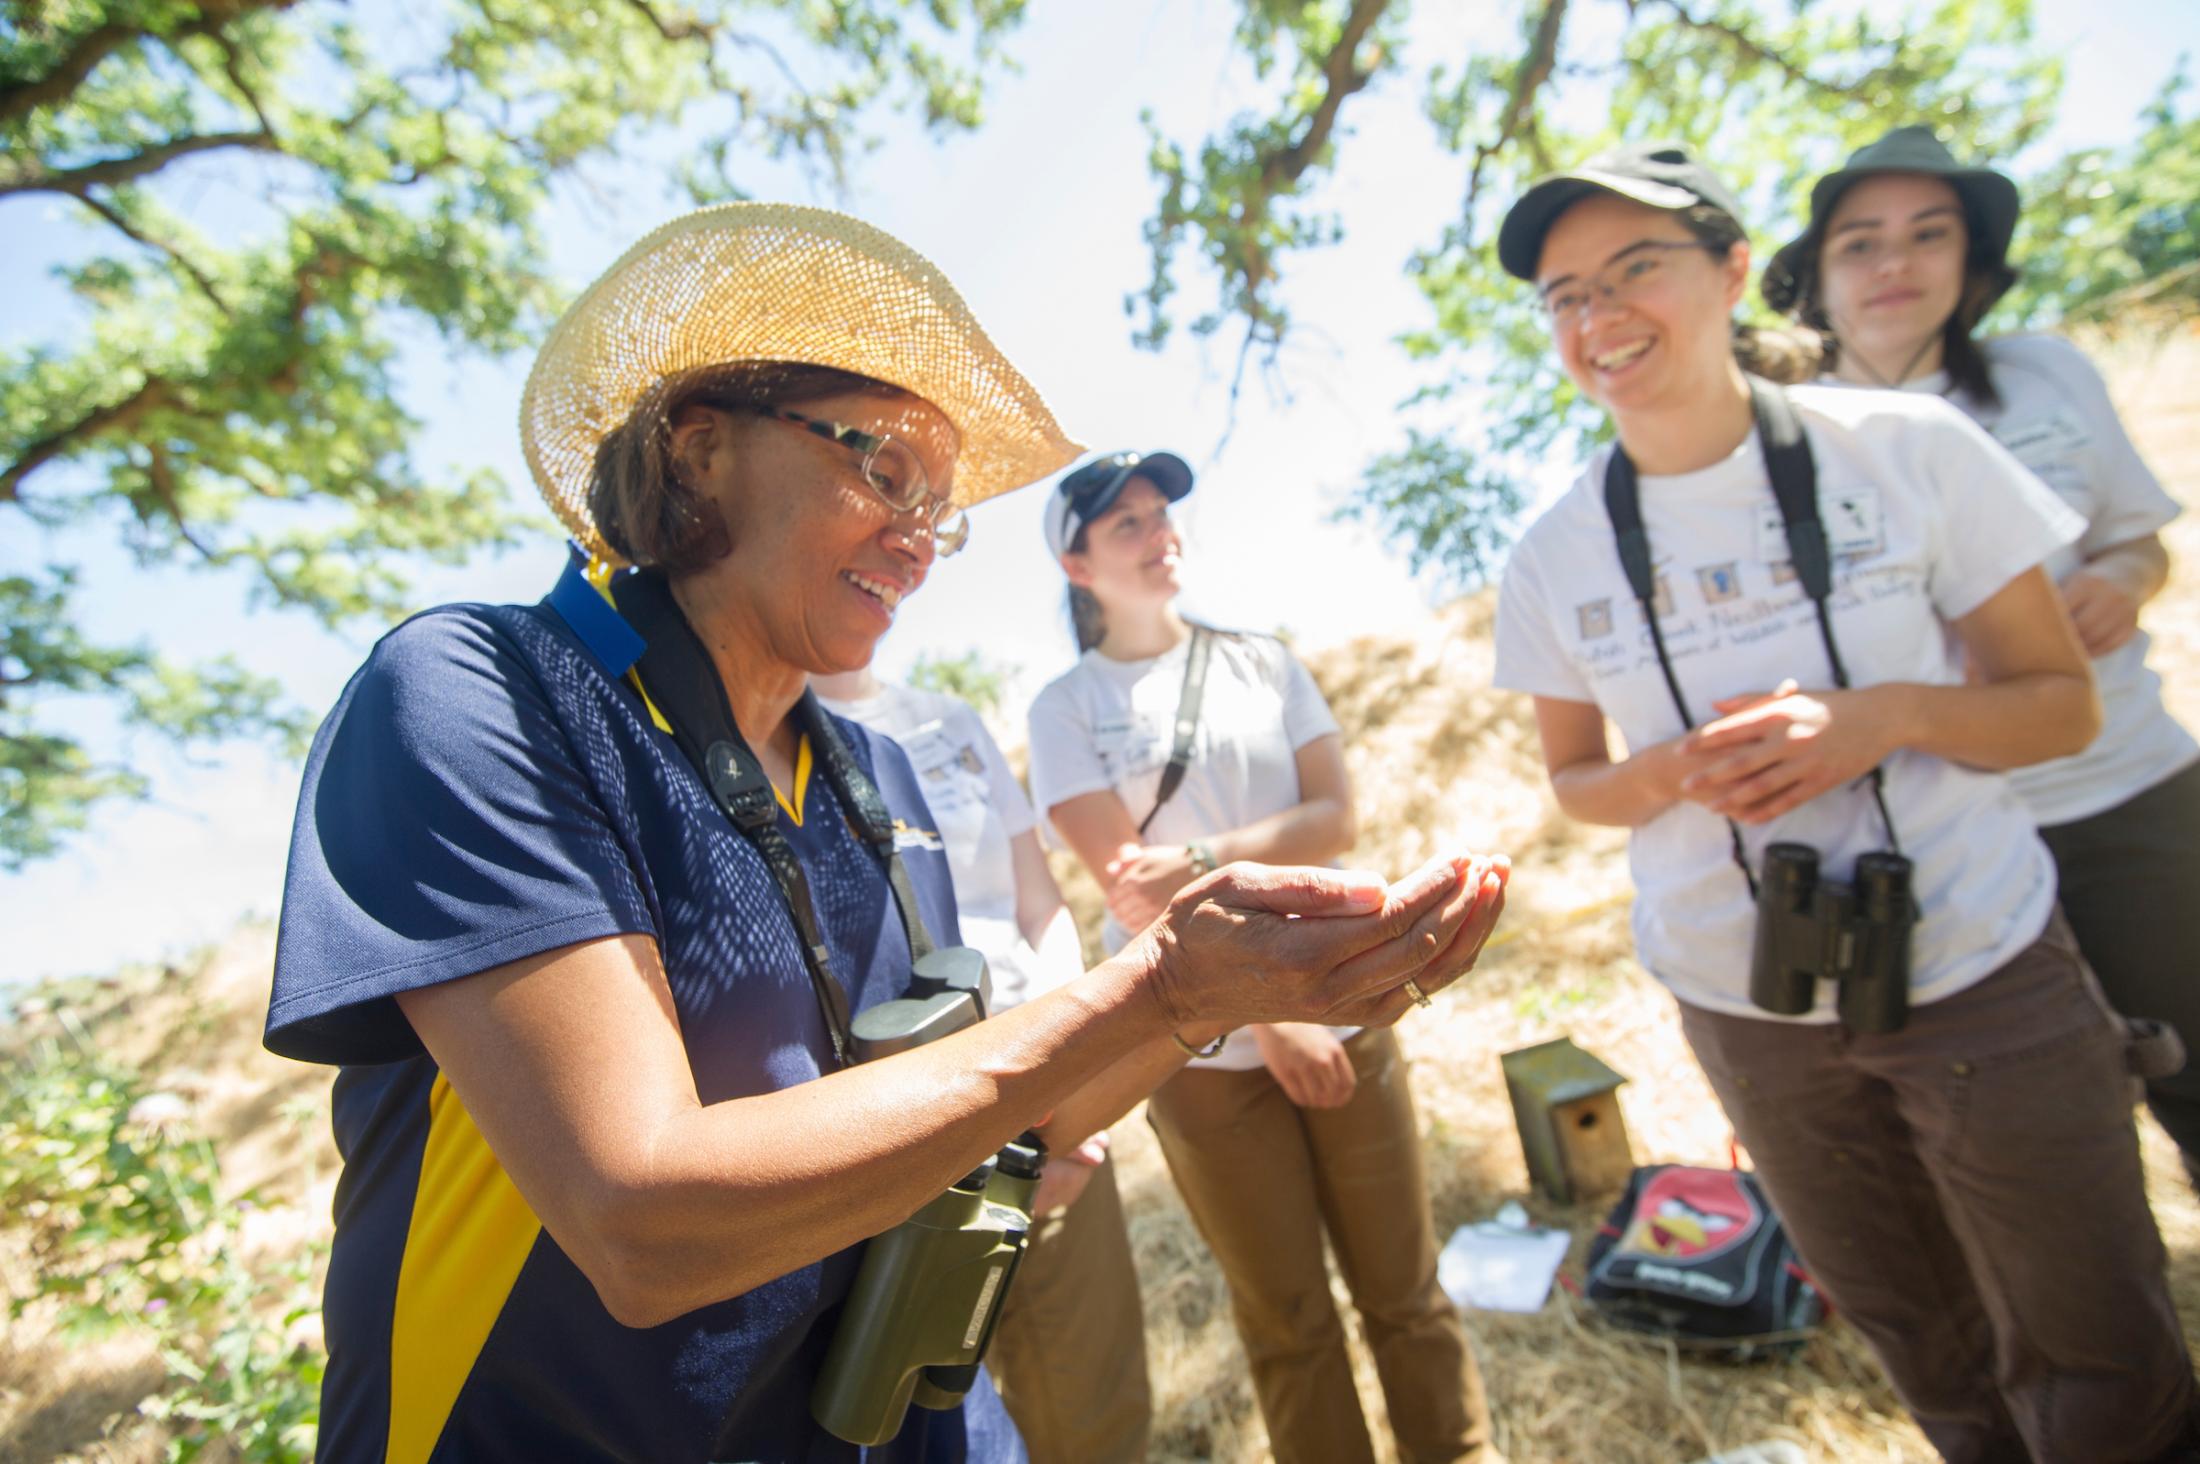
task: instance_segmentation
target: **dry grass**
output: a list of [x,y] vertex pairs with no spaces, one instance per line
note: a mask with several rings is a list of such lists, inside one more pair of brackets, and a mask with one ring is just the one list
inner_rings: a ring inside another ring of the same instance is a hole
[[[1505,932],[1478,974],[1406,1024],[1441,1233],[1520,1197],[1539,1220],[1575,1231],[1572,1274],[1605,1202],[1558,1209],[1530,1195],[1496,1059],[1504,1050],[1568,1033],[1632,1078],[1621,1099],[1638,1160],[1723,1161],[1729,1132],[1680,1036],[1671,1002],[1634,963],[1624,921],[1627,885],[1618,834],[1568,824],[1549,802],[1523,702],[1489,690],[1491,603],[1482,595],[1448,606],[1411,636],[1366,639],[1308,656],[1346,729],[1366,834],[1356,862],[1399,871],[1440,847],[1507,848],[1518,868]],[[1731,1367],[1694,1362],[1602,1330],[1559,1292],[1539,1316],[1474,1315],[1468,1320],[1488,1379],[1501,1443],[1517,1464],[1677,1464],[1753,1441],[1790,1440],[1815,1461],[1927,1461],[1933,1457],[1852,1335],[1837,1325],[1791,1362]],[[248,1245],[273,1254],[324,1231],[337,1163],[328,1136],[326,1075],[267,1056],[257,1044],[272,936],[248,928],[194,971],[137,971],[84,998],[118,1010],[100,1029],[130,1058],[192,1097],[223,1150],[228,1183],[272,1202],[254,1220]],[[1171,1185],[1149,1130],[1135,1118],[1119,1127],[1117,1151],[1146,1302],[1159,1460],[1257,1461],[1268,1453],[1219,1280]],[[47,1336],[33,1313],[0,1341],[0,1464],[59,1458],[128,1464],[160,1457],[159,1439],[131,1410],[159,1381],[156,1362],[126,1338],[86,1347]],[[2200,504],[2200,329],[2167,337],[2137,334],[2097,347],[2145,452],[2183,502]],[[2191,726],[2200,720],[2200,522],[2188,518],[2168,532],[2178,578],[2147,616],[2173,708]],[[2149,1122],[2144,1133],[2151,1188],[2187,1326],[2200,1319],[2200,1205],[2182,1183],[2172,1146]],[[0,1286],[21,1295],[29,1280],[0,1227]],[[1073,903],[1090,916],[1098,907],[1091,882],[1065,869]],[[1362,1349],[1359,1374],[1368,1415],[1379,1422],[1382,1407]]]

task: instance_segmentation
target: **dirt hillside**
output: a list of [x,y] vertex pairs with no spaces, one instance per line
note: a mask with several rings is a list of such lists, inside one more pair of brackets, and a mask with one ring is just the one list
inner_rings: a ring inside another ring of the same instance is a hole
[[[1307,657],[1346,731],[1365,835],[1353,863],[1400,871],[1440,847],[1503,848],[1518,870],[1504,930],[1480,971],[1400,1029],[1413,1062],[1440,1232],[1489,1215],[1508,1197],[1577,1235],[1571,1274],[1605,1204],[1557,1209],[1530,1195],[1497,1061],[1503,1051],[1568,1034],[1630,1077],[1621,1100],[1637,1160],[1723,1161],[1729,1133],[1678,1033],[1671,1003],[1632,960],[1625,924],[1627,885],[1620,836],[1566,822],[1549,800],[1523,700],[1489,690],[1492,604],[1483,594],[1449,605],[1408,636],[1363,638]],[[1851,1334],[1837,1324],[1793,1362],[1737,1368],[1697,1363],[1605,1333],[1558,1292],[1539,1316],[1470,1315],[1505,1451],[1519,1464],[1677,1464],[1753,1442],[1788,1440],[1816,1461],[1926,1461],[1932,1456]],[[77,985],[54,998],[91,1021],[99,1043],[185,1098],[222,1155],[224,1190],[256,1200],[235,1219],[238,1251],[272,1263],[324,1236],[337,1163],[328,1136],[327,1073],[268,1057],[257,1044],[273,934],[249,927],[197,961]],[[1147,1127],[1135,1116],[1116,1131],[1146,1303],[1159,1459],[1257,1461],[1267,1452],[1218,1277],[1179,1203]],[[161,1431],[135,1411],[162,1373],[146,1342],[127,1332],[90,1341],[53,1336],[36,1304],[0,1338],[0,1464],[59,1458],[137,1463],[161,1457]],[[2182,502],[2200,500],[2200,328],[2093,343],[2144,452]],[[2188,725],[2200,726],[2200,515],[2168,531],[2177,577],[2146,617],[2172,705]],[[2200,1335],[2200,1206],[2180,1182],[2168,1140],[2146,1125],[2151,1185],[2189,1329]],[[0,1216],[0,1281],[11,1298],[29,1295],[28,1261]],[[1361,1349],[1363,1394],[1373,1419],[1381,1406]],[[1073,896],[1092,911],[1090,883],[1070,880]],[[31,1010],[23,1027],[56,1020],[53,1010]]]

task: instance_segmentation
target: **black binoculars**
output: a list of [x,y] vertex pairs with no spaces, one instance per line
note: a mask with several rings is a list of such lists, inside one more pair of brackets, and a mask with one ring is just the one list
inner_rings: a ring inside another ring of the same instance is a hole
[[1911,933],[1919,914],[1911,892],[1912,861],[1897,853],[1882,851],[1860,855],[1850,884],[1820,878],[1818,850],[1800,843],[1775,843],[1766,849],[1758,890],[1750,980],[1750,1000],[1761,1009],[1784,1015],[1803,1015],[1813,1008],[1820,979],[1837,982],[1836,1006],[1841,1022],[1858,1033],[1888,1033],[1901,1029],[1907,1018],[1910,977]]
[[[1033,1195],[1047,1154],[1043,1140],[1029,1130],[896,1227],[870,1240],[812,1394],[812,1416],[835,1437],[865,1446],[885,1443],[899,1432],[908,1407],[953,1408],[973,1384],[1029,1236]],[[989,976],[983,954],[969,947],[943,947],[917,960],[907,996],[868,1008],[852,1024],[857,1061],[871,1061],[935,1041],[983,1020],[990,1004]]]

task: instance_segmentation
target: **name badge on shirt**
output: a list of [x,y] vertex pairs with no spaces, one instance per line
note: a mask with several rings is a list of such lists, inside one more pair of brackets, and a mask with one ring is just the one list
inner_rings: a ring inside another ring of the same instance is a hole
[[939,817],[980,802],[979,785],[983,775],[983,762],[976,750],[949,736],[942,721],[926,723],[899,740],[920,779],[927,803]]
[[1992,435],[2018,460],[2036,473],[2057,465],[2086,447],[2091,439],[2083,423],[2068,413],[2058,411],[2043,415],[2029,416],[2021,420],[2004,420],[1995,424]]
[[[1880,489],[1866,486],[1819,493],[1819,509],[1832,557],[1867,557],[1884,551],[1885,541]],[[1760,507],[1756,529],[1757,556],[1764,563],[1783,564],[1791,560],[1782,513],[1776,503]]]
[[1097,723],[1094,730],[1094,747],[1112,777],[1119,780],[1155,770],[1167,761],[1167,752],[1157,728],[1142,718],[1110,718]]

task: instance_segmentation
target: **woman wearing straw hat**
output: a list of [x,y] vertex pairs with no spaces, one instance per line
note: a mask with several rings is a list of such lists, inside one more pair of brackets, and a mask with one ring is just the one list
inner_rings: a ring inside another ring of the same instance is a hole
[[[1033,1205],[1033,1229],[987,1351],[987,1366],[1035,1464],[1126,1464],[1144,1457],[1150,1429],[1151,1401],[1141,1296],[1106,1129],[1073,1148],[1050,1153]],[[946,850],[962,939],[987,955],[994,1010],[1004,1010],[1063,986],[1084,971],[1079,934],[1037,836],[1032,806],[984,722],[970,704],[946,693],[884,681],[868,666],[811,681],[826,708],[891,738],[908,754]]]
[[[1979,321],[2017,278],[2006,259],[2020,204],[2014,183],[1991,169],[1961,166],[1928,128],[1913,125],[1890,132],[1813,185],[1809,227],[1775,255],[1761,285],[1767,303],[1817,329],[1826,342],[1830,381],[1942,395],[1984,427],[2087,521],[2083,535],[2047,562],[2091,661],[2105,713],[2101,735],[2082,752],[2010,773],[2056,859],[2061,905],[2111,1000],[2128,1015],[2164,1021],[2200,1044],[2200,982],[2192,967],[2200,945],[2200,745],[2166,710],[2138,615],[2167,579],[2168,559],[2158,534],[2180,511],[2131,444],[2098,373],[2070,342],[2046,334],[1978,338]],[[2148,1106],[2181,1149],[2188,1173],[2200,1184],[2200,1063],[2148,1082]]]
[[[1223,1272],[1276,1459],[1338,1464],[1374,1458],[1323,1257],[1325,1234],[1365,1327],[1401,1459],[1497,1461],[1480,1378],[1455,1308],[1436,1283],[1437,1250],[1406,1066],[1393,1034],[1348,1023],[1249,1025],[1213,1045],[1154,1093],[1149,1114],[1180,1192]],[[1112,453],[1064,477],[1045,512],[1047,542],[1066,572],[1081,659],[1040,693],[1029,713],[1034,801],[1107,892],[1106,947],[1128,950],[1181,889],[1232,858],[1326,863],[1353,844],[1355,816],[1337,724],[1307,672],[1278,640],[1196,627],[1176,609],[1181,544],[1168,509],[1192,489],[1191,469],[1172,453]]]
[[[1467,967],[1496,914],[1467,858],[1439,861],[1400,885],[1312,870],[1220,870],[1175,902],[1150,936],[1062,990],[897,1055],[850,1064],[864,1021],[909,989],[918,950],[957,939],[944,855],[902,752],[815,709],[804,678],[862,664],[906,597],[966,534],[965,508],[1050,472],[1074,453],[1036,392],[995,350],[936,268],[878,230],[824,210],[734,204],[675,219],[630,250],[561,318],[534,365],[521,411],[523,443],[539,486],[586,552],[540,605],[433,609],[382,639],[323,725],[304,774],[266,1034],[274,1051],[338,1065],[333,1116],[344,1161],[327,1285],[321,1460],[827,1460],[858,1456],[812,1421],[811,1398],[867,1240],[899,1225],[1048,1113],[1063,1147],[1112,1119],[1173,1064],[1174,1045],[1248,1021],[1330,1016],[1383,1023]],[[1018,1458],[1021,1449],[981,1376],[962,1407],[917,1411],[875,1458]],[[1275,978],[1249,991],[1232,974],[1257,961]]]
[[[1935,398],[1752,382],[1737,363],[1733,314],[1748,281],[1748,249],[1731,194],[1681,147],[1620,148],[1532,187],[1508,211],[1497,246],[1504,269],[1536,287],[1563,369],[1611,418],[1618,439],[1524,535],[1505,569],[1497,626],[1497,684],[1531,695],[1555,796],[1573,818],[1629,828],[1639,957],[1679,999],[1683,1031],[1816,1280],[1870,1343],[1928,1437],[1950,1461],[2192,1459],[2194,1387],[2129,1122],[2133,1031],[2107,1008],[2056,907],[2052,862],[2001,770],[2076,752],[2099,726],[2084,656],[2042,567],[2083,525],[1992,439]],[[1619,724],[1627,753],[1613,757],[1606,720]]]

